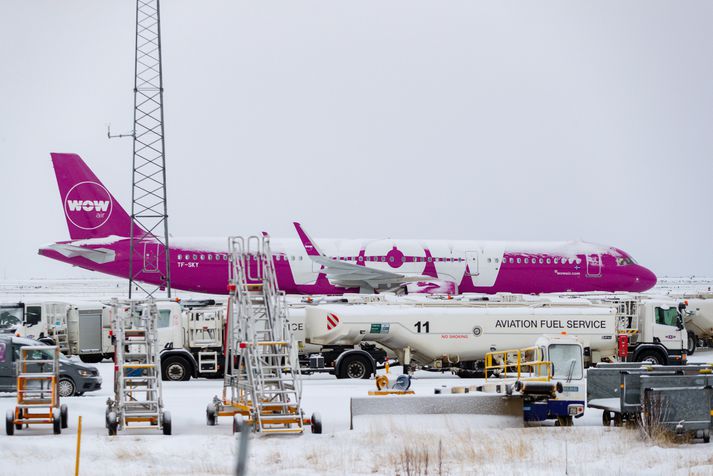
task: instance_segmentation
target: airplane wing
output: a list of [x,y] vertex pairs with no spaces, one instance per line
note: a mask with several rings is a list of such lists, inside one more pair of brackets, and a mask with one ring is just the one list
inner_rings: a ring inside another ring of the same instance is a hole
[[116,255],[114,250],[103,248],[89,248],[63,243],[56,243],[48,246],[46,248],[56,251],[66,257],[75,257],[80,256],[100,264],[114,261]]
[[298,222],[293,222],[294,225],[309,258],[324,267],[322,271],[332,283],[343,286],[352,287],[362,287],[367,286],[373,288],[381,286],[396,286],[403,283],[427,280],[432,278],[425,276],[408,276],[403,274],[366,267],[330,258],[323,253]]

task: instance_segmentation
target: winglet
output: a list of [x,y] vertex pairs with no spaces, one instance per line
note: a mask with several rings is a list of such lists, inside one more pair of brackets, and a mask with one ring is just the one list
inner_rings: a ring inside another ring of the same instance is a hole
[[314,242],[307,234],[303,229],[300,223],[296,222],[293,222],[300,239],[306,251],[308,256],[324,256],[321,251]]

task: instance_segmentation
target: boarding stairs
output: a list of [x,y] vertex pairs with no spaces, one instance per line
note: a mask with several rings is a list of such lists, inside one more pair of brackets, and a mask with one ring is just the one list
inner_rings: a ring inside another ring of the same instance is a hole
[[[287,325],[287,306],[284,293],[278,290],[269,238],[266,234],[260,237],[231,237],[229,242],[231,255],[227,341],[223,402],[216,402],[225,410],[232,406],[234,413],[234,430],[238,426],[241,418],[257,432],[266,433],[303,433],[305,424],[311,421],[303,419],[301,405],[301,384],[298,351]],[[229,415],[229,410],[220,412],[216,415]]]
[[151,299],[145,301],[133,300],[123,301],[112,299],[112,332],[115,339],[115,350],[114,399],[107,401],[106,425],[110,435],[115,435],[117,430],[138,429],[158,429],[167,435],[171,435],[171,422],[170,413],[163,408],[161,377],[161,368],[159,354],[157,325],[159,314],[155,301]]

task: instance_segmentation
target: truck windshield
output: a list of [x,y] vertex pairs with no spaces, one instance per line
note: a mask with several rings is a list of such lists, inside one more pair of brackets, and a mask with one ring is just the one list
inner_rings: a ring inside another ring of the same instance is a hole
[[4,329],[11,329],[18,325],[22,322],[23,312],[23,308],[20,304],[16,306],[0,306],[0,333]]
[[656,307],[656,324],[671,326],[677,326],[679,321],[679,314],[677,308],[666,308]]
[[549,346],[549,359],[552,363],[553,367],[553,378],[562,378],[583,379],[583,367],[581,346],[573,344],[553,344]]

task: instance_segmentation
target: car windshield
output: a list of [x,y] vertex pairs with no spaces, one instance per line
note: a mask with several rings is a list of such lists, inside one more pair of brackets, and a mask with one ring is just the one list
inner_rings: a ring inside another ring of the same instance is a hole
[[572,379],[583,379],[583,368],[581,346],[574,344],[553,344],[549,346],[549,359],[552,363],[553,367],[553,378],[567,378],[571,376]]

